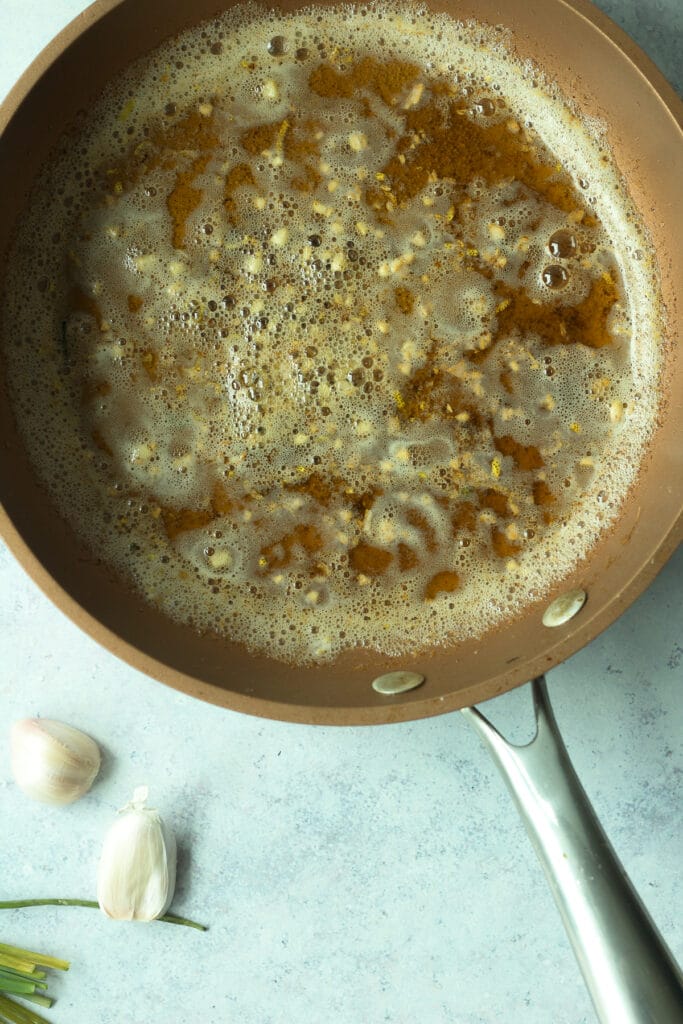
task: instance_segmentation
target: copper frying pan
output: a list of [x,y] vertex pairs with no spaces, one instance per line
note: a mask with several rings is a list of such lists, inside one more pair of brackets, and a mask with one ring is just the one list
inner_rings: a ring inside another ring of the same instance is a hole
[[[473,705],[537,676],[568,657],[610,624],[649,583],[681,538],[683,495],[683,359],[679,345],[683,315],[676,294],[683,277],[683,191],[680,186],[683,163],[683,106],[650,61],[611,22],[583,0],[434,0],[432,7],[512,28],[518,51],[548,70],[581,108],[607,122],[612,149],[650,231],[659,259],[664,297],[669,316],[662,415],[641,473],[618,522],[557,592],[581,587],[589,598],[578,617],[551,631],[540,624],[545,605],[531,604],[520,617],[486,638],[398,662],[363,651],[349,652],[325,668],[293,668],[246,654],[242,649],[170,622],[135,599],[82,549],[66,524],[57,518],[33,478],[13,422],[8,401],[0,402],[0,529],[21,563],[56,604],[97,640],[141,670],[185,692],[239,711],[293,721],[334,724],[382,723],[427,716]],[[215,12],[218,0],[99,0],[63,31],[29,68],[0,109],[0,255],[4,250],[35,173],[62,129],[118,69],[181,28]],[[395,669],[415,671],[427,677],[422,688],[394,697],[380,696],[369,685],[376,676]],[[522,798],[524,774],[478,717],[476,719]],[[598,835],[585,813],[576,825],[580,851]],[[541,734],[554,734],[540,683],[536,688]],[[683,1020],[680,1000],[672,1004],[679,1016],[614,1016],[603,1020]],[[675,992],[671,966],[656,975],[659,988]],[[581,791],[577,781],[559,798],[575,805]],[[554,746],[557,762],[564,763],[559,736]],[[656,933],[645,930],[648,945],[657,944]],[[635,910],[635,933],[645,927]],[[289,10],[297,5],[287,0],[280,5]]]
[[[682,104],[649,60],[603,16],[584,0],[435,0],[434,6],[512,28],[520,52],[547,68],[582,108],[606,121],[614,153],[653,236],[661,267],[664,298],[669,311],[669,340],[664,378],[665,410],[642,472],[618,523],[558,591],[580,587],[589,597],[581,613],[564,626],[550,630],[540,625],[544,606],[531,604],[525,614],[486,638],[392,664],[390,659],[362,651],[348,652],[329,668],[291,668],[266,659],[250,657],[242,650],[171,623],[132,597],[81,550],[77,540],[52,512],[31,476],[6,401],[0,404],[0,501],[4,509],[0,521],[9,545],[35,580],[65,612],[100,642],[139,669],[183,691],[240,711],[287,720],[331,724],[383,723],[432,715],[490,698],[560,663],[610,624],[649,583],[681,537],[683,406],[680,402],[683,358],[675,343],[681,336],[682,313],[677,293],[683,277],[681,168],[683,164]],[[214,12],[219,0],[144,1],[100,0],[72,23],[44,51],[11,92],[0,112],[0,181],[0,255],[35,172],[63,127],[119,68],[180,28]],[[398,698],[384,698],[371,689],[371,680],[392,669],[415,670],[426,677],[425,685]]]

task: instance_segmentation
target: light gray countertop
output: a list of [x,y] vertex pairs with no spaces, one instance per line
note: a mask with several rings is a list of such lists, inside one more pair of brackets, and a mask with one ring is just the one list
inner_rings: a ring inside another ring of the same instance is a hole
[[[146,678],[101,649],[51,605],[4,548],[0,551],[0,898],[63,896],[94,898],[96,866],[103,832],[137,784],[149,784],[152,800],[176,830],[181,852],[175,910],[211,924],[207,934],[162,924],[135,925],[110,922],[95,910],[54,908],[0,912],[0,940],[68,957],[73,969],[52,986],[59,1002],[45,1015],[59,1024],[293,1024],[587,1024],[595,1019],[551,897],[504,786],[473,732],[458,714],[402,725],[338,730],[258,720],[199,703]],[[550,694],[574,764],[621,858],[675,954],[683,956],[682,806],[683,549],[669,563],[650,588],[613,627],[549,676]],[[24,799],[10,778],[7,735],[12,720],[38,714],[76,724],[97,738],[106,754],[102,776],[89,797],[67,809],[50,809]],[[0,0],[0,94],[4,94],[31,59],[85,5],[79,0]],[[599,4],[637,39],[683,92],[681,0],[604,0]],[[531,734],[529,694],[519,691],[495,700],[487,709],[514,740]]]

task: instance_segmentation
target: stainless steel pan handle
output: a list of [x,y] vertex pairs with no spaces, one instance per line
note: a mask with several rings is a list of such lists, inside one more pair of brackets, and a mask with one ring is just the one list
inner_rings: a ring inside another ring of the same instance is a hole
[[681,1024],[683,1020],[683,978],[671,954],[627,876],[599,822],[569,759],[552,710],[544,677],[538,677],[532,684],[537,733],[526,747],[509,744],[476,707],[462,710],[483,739],[507,784],[542,865],[601,1024]]

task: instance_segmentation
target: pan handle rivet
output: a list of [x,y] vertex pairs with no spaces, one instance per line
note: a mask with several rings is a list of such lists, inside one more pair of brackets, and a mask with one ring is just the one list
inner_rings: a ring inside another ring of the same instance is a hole
[[405,671],[396,671],[388,673],[376,678],[372,683],[373,689],[377,692],[384,695],[393,695],[400,694],[419,687],[425,680],[424,676],[415,672]]
[[546,627],[557,627],[572,619],[581,609],[586,601],[587,595],[584,590],[577,589],[568,592],[555,599],[547,608],[543,614],[542,621]]

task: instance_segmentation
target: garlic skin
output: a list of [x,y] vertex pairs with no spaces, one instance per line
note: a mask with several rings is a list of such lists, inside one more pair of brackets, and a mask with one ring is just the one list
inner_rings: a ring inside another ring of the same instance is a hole
[[170,905],[174,894],[176,873],[176,844],[174,835],[166,826],[157,811],[146,807],[148,788],[144,786],[135,789],[132,801],[123,808],[105,836],[98,871],[97,896],[100,907],[106,916],[114,919],[151,921],[162,916]]
[[13,724],[10,737],[11,768],[14,779],[21,790],[32,799],[52,805],[62,805],[74,802],[88,791],[99,771],[101,761],[99,748],[93,739],[74,727],[55,720],[31,718],[18,721]]

